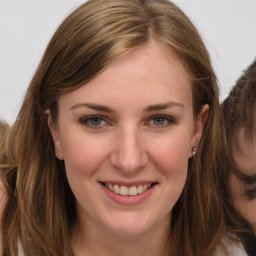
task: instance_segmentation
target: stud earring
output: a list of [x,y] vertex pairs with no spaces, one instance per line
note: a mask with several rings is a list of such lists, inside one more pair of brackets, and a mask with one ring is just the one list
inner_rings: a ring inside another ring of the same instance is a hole
[[192,148],[192,154],[195,155],[196,153],[196,147],[194,145]]

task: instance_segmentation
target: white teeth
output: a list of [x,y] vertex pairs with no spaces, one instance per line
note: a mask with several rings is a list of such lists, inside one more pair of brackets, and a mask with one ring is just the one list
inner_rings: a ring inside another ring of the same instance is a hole
[[117,194],[124,196],[137,196],[135,195],[140,194],[147,190],[151,185],[151,183],[142,185],[128,187],[123,185],[120,186],[116,184],[105,183],[105,186],[110,190]]
[[114,191],[116,194],[120,194],[119,193],[120,190],[118,185],[114,185]]
[[129,190],[128,187],[124,186],[121,186],[119,192],[120,195],[127,196],[129,194]]
[[129,188],[129,194],[130,196],[134,196],[138,194],[138,190],[136,186],[133,186]]
[[112,184],[108,184],[110,186],[108,187],[107,186],[107,183],[106,186],[108,189],[109,188],[111,191],[114,191],[113,185]]
[[139,193],[137,194],[141,194],[144,190],[142,185],[139,185],[138,188],[137,192]]

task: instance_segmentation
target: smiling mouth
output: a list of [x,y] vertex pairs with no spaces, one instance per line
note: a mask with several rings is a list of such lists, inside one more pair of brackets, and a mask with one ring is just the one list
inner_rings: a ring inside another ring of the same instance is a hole
[[141,194],[146,191],[158,183],[155,182],[153,183],[142,184],[137,186],[133,186],[127,187],[129,186],[115,184],[107,183],[102,182],[101,184],[105,186],[108,189],[116,194],[123,196],[135,196]]

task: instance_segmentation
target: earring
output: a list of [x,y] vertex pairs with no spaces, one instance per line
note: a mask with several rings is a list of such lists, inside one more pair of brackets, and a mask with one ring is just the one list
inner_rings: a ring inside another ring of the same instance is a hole
[[194,145],[192,148],[192,154],[195,155],[196,153],[196,147]]

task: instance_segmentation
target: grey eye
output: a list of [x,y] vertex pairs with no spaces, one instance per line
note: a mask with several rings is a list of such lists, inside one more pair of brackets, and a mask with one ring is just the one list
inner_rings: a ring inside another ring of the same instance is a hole
[[153,118],[153,124],[156,125],[164,125],[166,121],[166,119],[162,117],[157,117]]
[[92,126],[100,126],[102,123],[102,118],[98,117],[91,117],[88,121],[90,122]]
[[92,115],[85,117],[82,119],[81,118],[81,123],[86,126],[92,128],[100,128],[106,124],[106,122],[102,116],[98,115]]

